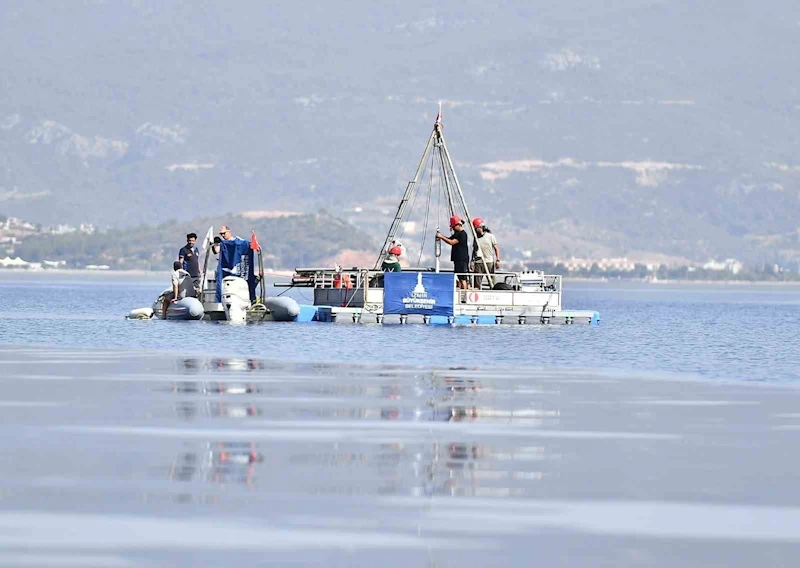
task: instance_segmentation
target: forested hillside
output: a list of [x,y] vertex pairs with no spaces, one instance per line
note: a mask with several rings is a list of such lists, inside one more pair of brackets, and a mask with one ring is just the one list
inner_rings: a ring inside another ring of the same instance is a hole
[[187,221],[169,221],[155,225],[140,225],[130,228],[99,231],[92,234],[75,233],[63,235],[45,235],[26,238],[14,253],[28,261],[65,260],[68,267],[82,267],[88,264],[105,264],[114,269],[167,269],[176,258],[179,250],[185,243],[185,234],[192,232],[197,233],[199,247],[209,227],[214,226],[214,235],[221,224],[228,224],[237,236],[250,240],[251,230],[255,230],[264,255],[265,267],[282,269],[300,266],[331,266],[335,261],[352,263],[364,259],[374,260],[377,255],[377,245],[366,235],[341,220],[323,213],[267,219],[249,219],[241,216],[209,217]]

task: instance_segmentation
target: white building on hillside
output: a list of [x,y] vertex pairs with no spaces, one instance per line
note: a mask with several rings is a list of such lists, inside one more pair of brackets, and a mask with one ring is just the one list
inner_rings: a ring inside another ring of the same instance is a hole
[[703,265],[703,269],[714,271],[726,271],[735,275],[742,271],[744,265],[739,261],[733,258],[729,258],[722,261],[710,260]]

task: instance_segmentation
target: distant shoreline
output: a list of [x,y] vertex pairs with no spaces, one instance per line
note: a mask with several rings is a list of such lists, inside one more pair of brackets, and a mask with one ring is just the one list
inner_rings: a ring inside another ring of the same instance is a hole
[[[768,280],[737,280],[733,279],[705,280],[663,279],[653,280],[629,278],[612,278],[602,277],[592,278],[565,275],[562,279],[566,282],[597,283],[623,283],[678,285],[696,284],[701,285],[730,285],[741,286],[746,285],[769,286],[800,286],[800,280],[790,281]],[[7,274],[51,275],[55,276],[96,275],[112,278],[137,277],[161,277],[169,272],[168,270],[155,271],[142,269],[120,270],[103,270],[52,268],[36,270],[21,268],[5,268],[0,270],[0,275]],[[265,275],[275,277],[289,277],[294,274],[294,270],[266,270]]]
[[564,281],[574,282],[597,283],[633,283],[653,285],[665,284],[670,285],[684,285],[688,284],[709,285],[737,285],[796,286],[800,287],[800,280],[787,281],[783,280],[737,280],[733,279],[705,280],[667,279],[649,280],[645,279],[625,278],[592,278],[563,276]]
[[[171,270],[162,270],[156,271],[140,269],[122,270],[103,270],[81,269],[67,269],[61,268],[32,270],[24,268],[6,268],[0,270],[0,275],[7,273],[39,275],[47,274],[58,275],[97,275],[113,277],[123,277],[128,276],[145,277],[154,276],[159,277],[169,273]],[[295,272],[287,270],[283,271],[279,270],[273,271],[265,270],[265,274],[271,276],[279,276],[281,277],[290,276]]]

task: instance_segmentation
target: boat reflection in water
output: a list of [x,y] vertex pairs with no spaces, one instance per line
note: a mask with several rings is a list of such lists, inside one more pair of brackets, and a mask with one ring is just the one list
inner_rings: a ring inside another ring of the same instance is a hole
[[[529,388],[521,399],[505,377],[487,377],[475,369],[459,368],[420,372],[314,364],[296,366],[293,378],[283,378],[282,371],[251,359],[185,359],[184,368],[196,378],[173,383],[175,417],[201,426],[207,422],[214,435],[198,443],[196,436],[176,457],[169,470],[170,481],[213,484],[219,488],[241,485],[253,490],[272,492],[282,485],[289,487],[304,484],[304,489],[321,495],[352,494],[403,496],[519,497],[536,493],[536,484],[555,477],[554,465],[560,458],[558,451],[535,444],[523,433],[558,423],[559,413],[534,396],[542,391]],[[264,454],[270,454],[269,487],[258,487],[258,469]],[[220,379],[202,381],[203,375],[216,375]]]
[[[250,487],[254,485],[257,466],[265,460],[255,442],[237,441],[208,441],[198,447],[180,452],[169,468],[168,477],[170,481],[202,483],[220,485],[241,485]],[[262,408],[241,398],[259,394],[261,390],[257,384],[250,383],[215,381],[176,381],[170,390],[177,395],[188,398],[174,403],[175,416],[183,421],[201,421],[207,419],[229,419],[238,420],[258,417],[264,413]],[[183,371],[194,374],[217,373],[247,373],[263,371],[266,367],[264,361],[253,359],[229,358],[189,358],[182,361]],[[182,500],[192,500],[190,496],[184,495]]]
[[242,372],[263,371],[266,367],[264,360],[249,358],[224,358],[216,357],[214,358],[189,358],[183,359],[183,370],[187,372],[206,372],[225,371]]
[[[797,440],[799,403],[791,386],[600,374],[585,370],[495,366],[482,370],[380,365],[294,365],[200,358],[186,366],[182,357],[8,348],[0,360],[3,375],[4,457],[0,543],[0,565],[73,566],[383,565],[400,566],[526,566],[536,561],[557,566],[706,566],[792,566],[797,553],[796,477],[786,461],[786,445]],[[482,330],[443,330],[455,342],[480,337]],[[376,328],[393,342],[409,329]]]
[[[544,446],[508,446],[508,442],[498,443],[473,443],[455,441],[447,443],[433,442],[428,453],[417,465],[415,472],[424,483],[414,488],[414,495],[436,495],[494,497],[513,497],[528,495],[528,484],[545,478],[540,464],[560,459],[559,455],[546,452]],[[511,409],[481,405],[487,395],[498,395],[499,388],[488,387],[477,379],[447,375],[441,380],[434,378],[434,390],[437,394],[430,417],[432,421],[486,425],[496,424],[531,427],[555,424],[560,414],[557,410],[542,408],[517,408],[515,403]]]
[[256,468],[264,459],[255,444],[247,442],[216,442],[206,444],[205,448],[181,453],[175,460],[170,468],[168,476],[170,481],[187,482],[201,482],[217,484],[239,484],[251,487],[254,483]]
[[192,420],[201,417],[244,418],[260,416],[263,412],[260,408],[251,404],[239,404],[220,401],[200,403],[188,401],[183,401],[175,404],[175,411],[177,416],[184,420]]

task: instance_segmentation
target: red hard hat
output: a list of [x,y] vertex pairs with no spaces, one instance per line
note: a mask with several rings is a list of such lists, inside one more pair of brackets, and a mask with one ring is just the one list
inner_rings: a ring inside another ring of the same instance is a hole
[[474,228],[477,228],[484,225],[484,221],[482,218],[478,217],[473,219],[472,223]]
[[450,226],[451,228],[455,226],[457,224],[461,224],[463,223],[460,217],[454,215],[450,217]]
[[393,255],[398,256],[402,255],[402,249],[398,246],[394,245],[396,246],[391,247],[388,252]]

